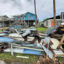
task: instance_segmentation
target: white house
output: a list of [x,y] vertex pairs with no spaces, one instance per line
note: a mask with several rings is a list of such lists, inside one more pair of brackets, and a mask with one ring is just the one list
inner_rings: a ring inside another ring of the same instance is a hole
[[[43,21],[44,25],[44,26],[49,27],[53,27],[54,26],[54,22],[53,19],[50,19],[46,20],[44,23]],[[56,24],[57,26],[61,25],[62,21],[64,22],[64,18],[63,20],[59,19],[56,19]]]
[[[58,26],[62,24],[60,23],[64,23],[64,12],[62,13],[60,14],[62,15],[56,16],[56,23],[55,24]],[[49,27],[53,27],[54,25],[54,22],[53,17],[51,18],[46,19],[48,20],[43,21],[44,26]]]

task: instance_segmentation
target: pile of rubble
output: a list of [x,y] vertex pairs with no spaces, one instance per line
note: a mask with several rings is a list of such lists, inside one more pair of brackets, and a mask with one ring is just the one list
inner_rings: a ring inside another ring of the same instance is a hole
[[64,33],[64,25],[60,25],[62,26],[57,27],[55,31],[54,32],[49,34],[50,37],[55,38],[59,40],[61,40],[62,37]]

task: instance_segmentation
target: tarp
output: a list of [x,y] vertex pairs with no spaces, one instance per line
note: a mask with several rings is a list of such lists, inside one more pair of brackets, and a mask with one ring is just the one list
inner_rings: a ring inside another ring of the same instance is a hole
[[3,42],[7,43],[11,43],[15,41],[14,39],[6,37],[0,37],[0,43],[4,43]]

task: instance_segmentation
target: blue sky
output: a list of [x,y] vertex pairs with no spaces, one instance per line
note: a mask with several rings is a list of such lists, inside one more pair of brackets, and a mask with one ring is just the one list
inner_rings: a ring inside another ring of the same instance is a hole
[[[34,2],[33,4],[34,0],[0,0],[0,16],[3,15],[8,15],[10,17],[14,15],[17,15],[22,14],[27,12],[31,12],[34,13]],[[36,0],[37,14],[40,21],[44,20],[45,19],[53,16],[53,0]],[[64,0],[56,0],[56,15],[60,15],[62,11],[63,13],[64,11]]]

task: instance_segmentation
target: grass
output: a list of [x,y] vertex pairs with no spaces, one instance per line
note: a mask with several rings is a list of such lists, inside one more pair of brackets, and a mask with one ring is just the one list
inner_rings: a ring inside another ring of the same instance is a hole
[[60,57],[58,58],[60,62],[64,63],[64,57]]
[[[0,53],[0,60],[3,60],[7,62],[22,62],[24,64],[24,63],[27,64],[31,64],[29,63],[35,64],[38,59],[38,56],[32,55],[20,54],[14,54],[14,56],[10,56],[12,55],[9,53]],[[30,58],[28,59],[18,58],[15,56],[28,56]]]
[[2,32],[1,28],[0,31],[1,32]]
[[37,27],[37,31],[39,32],[43,32],[42,33],[46,31],[48,29],[45,27]]
[[[9,53],[0,53],[0,60],[3,60],[8,63],[13,62],[21,62],[18,64],[22,64],[20,63],[25,64],[35,64],[37,61],[39,56],[34,55],[22,54],[16,54],[15,52],[14,56],[10,56],[12,55]],[[17,56],[25,56],[30,57],[28,59],[20,58],[15,57]],[[64,63],[64,58],[58,57],[60,58],[58,58],[61,63]]]

